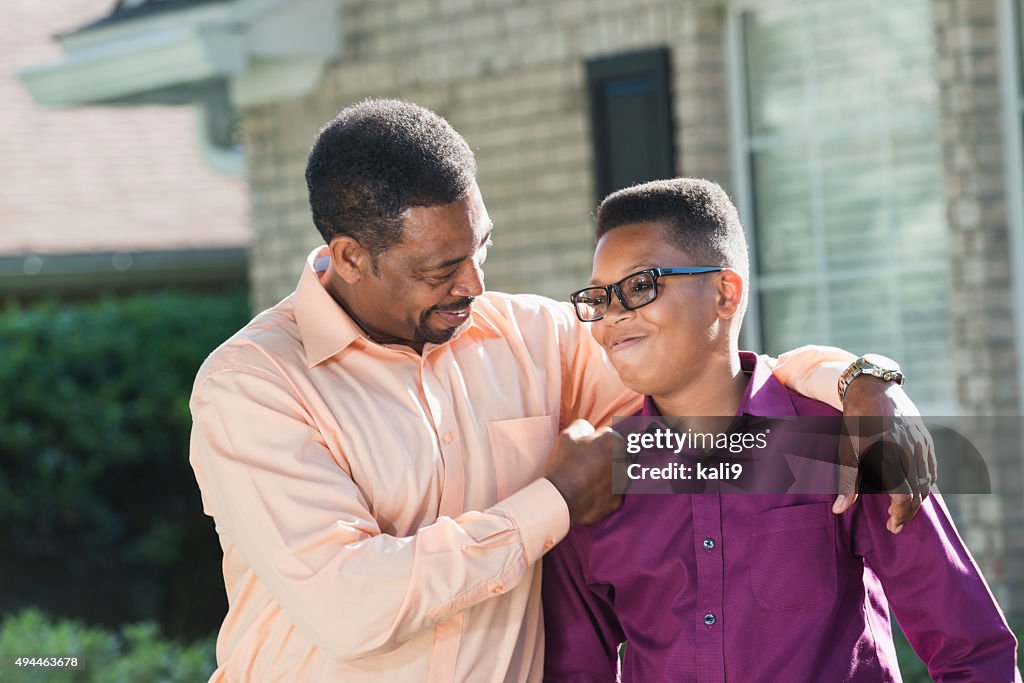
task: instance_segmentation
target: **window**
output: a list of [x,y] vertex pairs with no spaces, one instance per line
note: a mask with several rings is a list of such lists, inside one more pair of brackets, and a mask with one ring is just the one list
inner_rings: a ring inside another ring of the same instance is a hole
[[938,127],[938,90],[933,71],[934,57],[929,1],[871,2],[812,0],[796,5],[766,2],[733,5],[730,24],[736,118],[733,122],[739,201],[751,242],[754,273],[747,343],[773,354],[807,343],[831,343],[858,353],[876,351],[900,360],[923,409],[944,413],[956,408],[951,375],[944,371],[951,359],[952,343],[948,308],[949,266],[942,152]]
[[591,60],[587,64],[587,73],[596,174],[595,185],[598,200],[616,190],[636,183],[675,176],[673,130],[670,103],[669,70],[667,48]]

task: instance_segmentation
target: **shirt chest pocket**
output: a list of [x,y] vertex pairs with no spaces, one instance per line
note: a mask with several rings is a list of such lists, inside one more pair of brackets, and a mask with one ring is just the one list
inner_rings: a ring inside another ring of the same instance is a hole
[[524,487],[544,474],[547,459],[557,433],[557,419],[553,416],[541,416],[488,422],[487,431],[494,465],[496,486],[496,500],[501,500]]
[[772,509],[756,515],[751,520],[751,538],[749,562],[750,583],[754,599],[761,608],[768,610],[784,610],[808,608],[832,604],[835,600],[837,580],[835,533],[835,520],[828,503],[814,503]]

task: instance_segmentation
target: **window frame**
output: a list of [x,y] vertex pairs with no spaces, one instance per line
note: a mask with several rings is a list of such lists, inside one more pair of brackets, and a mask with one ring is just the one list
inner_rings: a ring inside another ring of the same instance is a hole
[[1007,212],[1010,268],[1013,293],[1014,325],[1014,343],[1016,355],[1018,404],[1024,403],[1024,129],[1024,86],[1022,82],[1024,67],[1024,0],[998,0],[996,21],[998,33],[1002,109],[1005,189]]
[[644,122],[648,125],[657,125],[656,134],[665,140],[663,147],[667,156],[658,160],[666,165],[666,173],[659,173],[658,177],[674,177],[676,173],[677,146],[672,108],[672,85],[669,46],[660,46],[654,48],[603,56],[587,60],[585,65],[588,103],[594,161],[594,183],[595,201],[599,202],[609,193],[617,189],[612,182],[613,165],[608,140],[609,134],[603,87],[610,81],[645,75],[651,75],[657,85],[655,92],[655,106],[659,113],[659,122]]
[[[741,341],[743,347],[764,350],[766,340],[761,297],[764,290],[765,279],[769,281],[769,289],[785,285],[790,278],[785,275],[763,275],[759,272],[760,260],[756,220],[753,156],[760,149],[750,128],[750,104],[748,100],[747,47],[745,42],[744,17],[747,12],[786,8],[787,4],[781,1],[761,0],[730,0],[726,8],[725,41],[729,96],[730,159],[735,201],[744,227],[751,256],[750,267],[752,285]],[[906,331],[900,317],[901,300],[892,304],[894,354],[897,359],[905,356]],[[817,295],[818,315],[818,329],[822,336],[822,343],[829,343],[832,334],[827,293]],[[833,270],[827,277],[820,274],[828,269],[825,253],[819,247],[815,260],[815,283],[835,281],[838,271]],[[927,407],[936,414],[956,414],[959,409],[955,395],[929,403]],[[956,351],[951,328],[948,337],[951,354]],[[822,229],[815,216],[815,241],[821,242],[818,232]],[[899,267],[893,261],[880,265],[883,270]],[[887,119],[881,123],[886,129],[893,124]],[[866,352],[872,349],[852,349],[858,352]],[[860,269],[854,269],[849,274],[858,273]],[[936,118],[941,117],[941,112],[936,112]]]

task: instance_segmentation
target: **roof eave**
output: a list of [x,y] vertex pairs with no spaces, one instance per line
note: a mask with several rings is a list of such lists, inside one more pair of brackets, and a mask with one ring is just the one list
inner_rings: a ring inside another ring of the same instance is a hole
[[[48,106],[83,106],[114,103],[194,103],[196,85],[222,79],[245,100],[246,85],[257,79],[263,88],[259,100],[288,99],[314,90],[325,63],[340,52],[340,0],[236,0],[227,2],[200,4],[109,24],[95,23],[63,35],[61,41],[66,50],[64,59],[56,63],[29,67],[18,74],[36,102]],[[300,66],[303,70],[302,87],[297,94],[293,73]],[[280,73],[283,78],[268,78],[268,74]],[[273,90],[280,87],[280,98]]]

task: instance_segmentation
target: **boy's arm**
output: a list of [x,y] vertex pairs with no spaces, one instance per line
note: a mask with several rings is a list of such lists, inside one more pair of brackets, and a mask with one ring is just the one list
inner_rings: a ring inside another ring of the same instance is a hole
[[899,538],[883,531],[877,521],[886,515],[887,498],[882,495],[865,495],[854,514],[858,515],[854,529],[854,551],[863,556],[880,580],[893,611],[914,650],[928,666],[930,676],[937,681],[1022,682],[1016,661],[1017,642],[970,553],[961,540],[940,496],[935,493],[925,501],[918,515],[908,524]]
[[545,669],[544,680],[553,683],[589,683],[616,680],[618,644],[625,640],[610,602],[590,589],[583,574],[581,557],[571,538],[567,539],[550,551],[543,560],[543,607],[545,623]]
[[809,345],[781,354],[777,360],[765,358],[778,380],[791,389],[843,411],[850,434],[844,436],[839,456],[844,467],[840,493],[832,509],[838,515],[851,507],[857,499],[856,488],[860,454],[883,436],[878,432],[870,439],[844,437],[854,435],[859,418],[886,419],[893,426],[884,433],[885,441],[901,454],[907,478],[897,493],[890,493],[891,507],[886,526],[893,533],[899,533],[905,524],[914,517],[936,479],[936,465],[934,447],[931,437],[921,421],[918,409],[899,385],[868,376],[860,376],[850,384],[844,401],[839,401],[838,384],[840,375],[856,358],[853,354],[835,347]]

